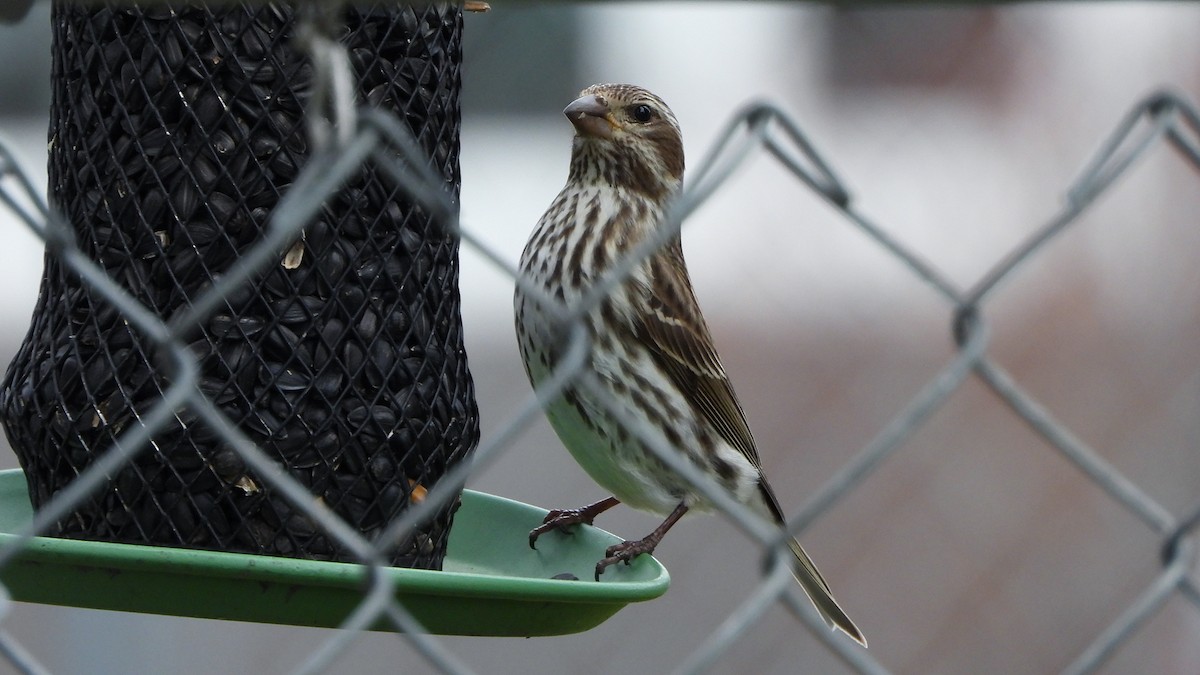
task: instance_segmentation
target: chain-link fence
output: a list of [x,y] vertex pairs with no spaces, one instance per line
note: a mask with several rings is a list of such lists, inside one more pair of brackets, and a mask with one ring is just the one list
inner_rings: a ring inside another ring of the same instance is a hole
[[[445,473],[420,501],[369,541],[318,501],[218,407],[201,383],[201,365],[186,339],[193,326],[203,325],[258,272],[279,264],[280,257],[345,183],[369,165],[390,185],[429,212],[440,226],[521,284],[510,261],[479,240],[473,223],[459,222],[455,205],[407,127],[392,116],[370,108],[356,109],[349,89],[332,84],[350,79],[347,54],[333,42],[320,42],[310,52],[316,67],[329,73],[308,96],[332,103],[308,110],[315,137],[331,128],[342,130],[302,166],[268,220],[264,238],[240,253],[239,264],[191,299],[187,310],[164,321],[121,286],[75,241],[72,228],[44,203],[9,151],[0,147],[0,199],[45,242],[54,262],[68,270],[164,356],[158,363],[169,385],[107,449],[39,509],[30,526],[0,552],[0,565],[10,563],[31,541],[97,493],[185,409],[319,530],[368,567],[361,602],[341,627],[305,658],[299,672],[322,672],[367,626],[389,622],[437,669],[455,674],[474,671],[438,638],[423,633],[411,614],[394,599],[394,587],[381,571],[387,551],[455,499],[470,474],[509,449],[519,433],[541,415],[538,401],[587,376],[581,369],[589,347],[584,331],[577,331],[554,376],[493,434],[485,436],[473,457]],[[677,232],[685,220],[753,157],[769,157],[838,212],[846,224],[862,232],[938,297],[958,351],[899,412],[789,519],[792,534],[804,531],[860,488],[886,458],[904,450],[908,441],[972,379],[984,384],[1035,433],[1082,472],[1115,503],[1138,519],[1161,543],[1162,570],[1063,670],[1068,673],[1096,672],[1174,598],[1185,600],[1191,612],[1200,610],[1193,533],[1200,521],[1200,505],[1176,515],[1065,426],[999,364],[991,352],[987,309],[996,288],[1015,277],[1055,237],[1078,222],[1094,203],[1147,156],[1170,150],[1200,170],[1200,117],[1188,100],[1162,92],[1134,105],[1069,188],[1064,208],[969,287],[961,287],[859,209],[847,185],[787,112],[768,104],[751,105],[734,115],[705,158],[691,170],[687,189],[654,240],[639,249],[589,300],[594,303],[643,257]],[[755,588],[695,650],[676,672],[701,672],[714,666],[773,606],[787,605],[828,648],[858,673],[889,673],[886,655],[861,649],[828,629],[793,582],[787,565],[768,565]],[[692,481],[762,549],[764,561],[789,554],[782,538],[663,445],[656,433],[632,428],[664,461]],[[44,672],[37,659],[8,633],[0,633],[0,651],[23,672]]]

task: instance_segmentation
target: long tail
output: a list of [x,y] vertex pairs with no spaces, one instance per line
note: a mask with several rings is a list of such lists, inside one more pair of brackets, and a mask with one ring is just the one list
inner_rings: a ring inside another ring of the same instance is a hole
[[831,628],[841,630],[865,648],[868,642],[857,627],[832,596],[831,590],[811,559],[794,537],[789,544],[798,562],[793,574],[813,604]]
[[[868,646],[865,637],[832,596],[831,590],[811,559],[796,539],[792,538],[789,545],[797,560],[797,564],[793,570],[793,574],[815,607],[832,629],[841,630],[864,647]],[[785,519],[777,498],[767,482],[760,477],[759,488],[768,511],[781,526],[785,525]]]

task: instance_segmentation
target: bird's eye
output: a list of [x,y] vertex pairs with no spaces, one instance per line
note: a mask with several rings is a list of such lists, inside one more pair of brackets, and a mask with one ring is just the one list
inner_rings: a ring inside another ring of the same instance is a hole
[[630,112],[633,119],[640,123],[644,123],[648,122],[652,119],[654,110],[648,105],[644,104],[640,104],[631,107]]

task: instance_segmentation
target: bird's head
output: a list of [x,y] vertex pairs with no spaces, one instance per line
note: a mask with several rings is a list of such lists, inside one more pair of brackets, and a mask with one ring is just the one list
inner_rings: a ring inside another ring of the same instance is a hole
[[576,129],[571,165],[571,179],[585,182],[598,181],[638,191],[657,199],[673,194],[682,186],[684,159],[681,132],[674,114],[658,96],[638,86],[619,84],[597,84],[583,90],[579,97],[564,108],[564,113]]

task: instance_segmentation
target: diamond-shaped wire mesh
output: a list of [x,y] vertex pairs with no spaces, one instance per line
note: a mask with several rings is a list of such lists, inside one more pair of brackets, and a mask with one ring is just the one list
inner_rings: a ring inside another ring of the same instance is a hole
[[[1163,542],[1163,569],[1092,641],[1065,669],[1070,673],[1094,672],[1109,661],[1114,652],[1160,611],[1168,599],[1177,597],[1187,602],[1188,610],[1200,609],[1200,593],[1196,588],[1194,532],[1200,520],[1200,508],[1177,517],[1152,496],[1103,459],[1102,455],[1082,442],[1009,375],[989,352],[989,334],[983,311],[999,284],[1017,274],[1023,264],[1045,247],[1055,236],[1078,221],[1084,212],[1147,154],[1171,148],[1196,167],[1200,167],[1200,120],[1190,103],[1170,94],[1157,94],[1138,104],[1119,125],[1069,191],[1069,203],[1030,238],[1007,255],[968,289],[961,289],[919,255],[892,238],[887,231],[863,215],[841,182],[787,114],[766,104],[745,109],[730,122],[712,154],[693,172],[693,182],[661,235],[664,241],[687,215],[724,184],[735,169],[751,155],[766,154],[781,162],[801,183],[827,200],[844,218],[846,223],[866,233],[876,244],[902,262],[915,277],[927,282],[951,320],[959,351],[895,417],[817,493],[790,522],[794,531],[804,529],[857,489],[884,459],[905,448],[905,443],[973,376],[978,377],[1049,446],[1075,464],[1102,492],[1142,522]],[[54,373],[48,380],[57,398],[61,391],[90,393],[104,390],[106,375],[137,373],[140,366],[149,372],[133,389],[136,378],[122,377],[118,390],[145,394],[147,406],[161,405],[162,399],[177,400],[160,373],[174,371],[158,366],[161,358],[150,345],[160,342],[138,341],[137,332],[126,327],[126,321],[137,324],[137,317],[126,308],[119,312],[111,307],[119,295],[87,275],[88,265],[72,257],[72,249],[61,242],[53,228],[35,226],[48,240],[47,266],[54,270],[63,289],[56,295],[44,292],[39,308],[47,312],[67,300],[80,302],[84,310],[59,319],[54,328],[76,335],[79,339],[59,344],[44,336],[49,346],[37,353],[27,346],[18,359],[40,358],[37,374]],[[739,607],[731,609],[722,625],[678,668],[679,672],[701,672],[725,655],[769,608],[780,602],[794,606],[812,630],[855,670],[866,673],[885,673],[886,653],[865,652],[828,633],[790,583],[783,566],[775,566]],[[311,301],[293,300],[279,307],[270,320],[243,322],[238,309],[259,302],[245,295],[268,294],[275,290],[266,286],[272,275],[291,279],[273,267],[265,274],[253,277],[249,293],[241,285],[225,295],[221,306],[211,313],[201,334],[216,341],[216,350],[260,338],[265,342],[255,344],[269,354],[265,335],[286,327],[296,336],[295,344],[303,345],[308,333],[295,331],[291,326],[333,317],[350,326],[344,303],[327,310],[329,303],[310,306]],[[382,137],[389,142],[364,165],[366,177],[379,170],[374,180],[365,177],[357,193],[351,188],[349,194],[364,195],[405,186],[404,194],[424,195],[434,205],[445,195],[439,177],[430,178],[420,172],[406,172],[406,166],[438,151],[423,140],[420,148],[405,150],[406,126],[387,116],[364,112],[360,134],[374,144]],[[144,259],[147,265],[171,265],[163,260],[175,236],[189,236],[174,232],[168,238],[152,230],[135,237],[123,232],[109,232],[103,241],[85,243],[89,257],[97,259],[125,290],[162,313],[158,300],[145,294],[149,276],[125,278],[100,255],[108,246],[120,246],[121,257]],[[118,419],[104,398],[83,411],[52,404],[22,410],[22,414],[39,415],[46,436],[62,442],[66,448],[81,444],[80,437],[96,444],[93,449],[102,450],[115,440],[110,437],[92,439],[93,420],[108,424],[110,418]],[[237,406],[231,406],[225,397],[263,384],[256,379],[217,388],[202,386],[202,393],[213,401],[251,437],[287,465],[289,456],[281,451],[272,427],[255,427]],[[371,344],[362,338],[360,326],[364,314],[342,333],[336,345],[330,341],[313,341],[312,349],[321,348],[328,361],[346,363],[345,345],[353,345],[367,353],[357,358],[369,361]],[[427,635],[413,634],[405,636],[440,669],[449,672],[469,672],[444,646]],[[272,370],[268,359],[260,359],[258,373],[267,372],[275,390],[285,392],[305,374],[318,379],[323,372],[287,367],[303,361],[305,357],[288,356],[282,370]],[[360,627],[384,615],[403,624],[403,614],[377,601],[376,592],[380,587],[373,586],[364,596],[361,615],[354,625]],[[92,365],[98,361],[88,352],[101,328],[116,326],[117,353],[128,350],[118,364],[112,354],[99,360],[102,366]],[[377,84],[364,86],[368,99],[395,71],[369,79],[379,66],[368,52],[351,50],[351,58],[361,77]],[[480,455],[503,451],[511,442],[514,431],[531,419],[528,408],[481,446]],[[30,378],[14,380],[5,401],[8,411],[42,394]],[[162,462],[145,462],[148,457],[159,457],[167,446],[160,440],[130,465],[131,476],[141,478],[162,470]],[[315,225],[308,230],[299,269],[332,247]],[[316,672],[329,663],[332,654],[348,644],[347,630],[302,665],[304,672]],[[552,395],[568,380],[587,377],[580,358],[564,364],[554,386],[546,387],[542,395]],[[0,633],[0,649],[11,660],[27,670],[35,670],[15,642]],[[80,197],[93,216],[125,197],[101,192],[91,197]],[[648,438],[648,444],[693,481],[699,476],[695,469],[672,455],[660,443]],[[402,534],[411,523],[421,521],[416,508],[389,525],[383,539]],[[203,192],[197,185],[194,210],[212,214],[218,191]],[[774,540],[760,534],[740,511],[732,510],[731,518],[747,526],[767,554]],[[184,431],[177,420],[174,431],[152,428],[156,439],[171,437],[210,428],[209,424],[190,425]],[[317,294],[332,281],[324,267],[303,278]],[[365,424],[378,423],[371,408],[353,429],[367,437],[378,431],[367,431]],[[204,379],[213,352],[203,350],[195,354]],[[365,368],[357,372],[370,389],[373,378],[383,382],[381,373],[372,374]],[[0,156],[0,177],[16,171],[7,158]],[[71,471],[66,454],[56,464],[45,465],[63,472]],[[246,259],[260,249],[262,244],[235,250]],[[462,479],[462,464],[445,479],[451,485]],[[271,415],[270,396],[256,394],[253,403],[267,402],[265,411]],[[189,412],[202,408],[191,393],[186,395]],[[231,435],[214,430],[204,432],[231,444]],[[0,181],[0,196],[13,208],[14,201]],[[131,176],[117,172],[108,175],[121,177],[114,182],[128,186]],[[361,271],[347,262],[342,280]],[[171,291],[193,301],[196,295],[186,295],[181,282]],[[197,155],[193,155],[181,172],[195,171]],[[385,266],[366,276],[373,279],[390,274]],[[571,346],[586,354],[586,341],[573,341]],[[476,245],[469,229],[462,229],[463,239]],[[249,460],[250,455],[238,452],[232,454],[235,461]],[[501,259],[488,247],[479,247],[490,258]],[[222,480],[214,465],[208,481]],[[359,463],[358,470],[370,474],[372,465]],[[75,281],[70,272],[84,274],[88,281]],[[68,378],[60,377],[55,366],[67,368]],[[180,273],[170,277],[173,284],[188,276]],[[197,246],[196,265],[206,265]],[[327,404],[336,399],[323,392],[321,401]],[[386,92],[373,94],[377,101],[387,100]],[[0,552],[0,562],[12,552],[7,548]],[[202,293],[203,282],[189,292]],[[403,109],[419,104],[397,102]],[[180,471],[165,474],[177,481]],[[96,217],[97,222],[118,222],[110,216],[108,221]],[[241,370],[225,368],[236,377]],[[179,205],[172,203],[159,208],[172,209]],[[82,140],[85,129],[74,130]],[[86,500],[73,506],[90,507]],[[281,415],[283,425],[293,418]],[[454,239],[447,239],[447,246],[453,249]],[[412,128],[419,140],[423,131]],[[226,491],[243,490],[235,484]],[[201,463],[213,463],[201,455]],[[456,312],[442,316],[455,319]],[[71,220],[78,229],[81,221]],[[93,172],[107,167],[91,167]],[[425,72],[410,68],[411,73]]]
[[[457,288],[457,240],[368,165],[330,198],[282,260],[234,292],[187,340],[199,363],[201,392],[303,485],[361,533],[374,536],[472,449],[478,436],[477,414],[463,347]],[[51,117],[50,192],[55,207],[73,224],[82,250],[137,300],[165,319],[186,307],[260,241],[271,210],[293,182],[309,151],[303,104],[313,83],[313,65],[293,44],[294,12],[271,4],[222,8],[103,8],[58,2],[54,7],[54,98]],[[35,507],[57,493],[157,401],[167,385],[154,347],[107,302],[50,254],[32,327],[6,378],[2,408],[7,431],[25,469]],[[342,560],[347,552],[277,495],[194,411],[184,410],[108,486],[60,521],[53,535],[198,547]],[[457,195],[460,11],[431,7],[348,10],[339,38],[350,52],[362,99],[400,115],[448,189]],[[389,560],[400,566],[439,568],[444,555],[452,505],[396,546]]]

